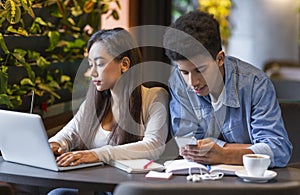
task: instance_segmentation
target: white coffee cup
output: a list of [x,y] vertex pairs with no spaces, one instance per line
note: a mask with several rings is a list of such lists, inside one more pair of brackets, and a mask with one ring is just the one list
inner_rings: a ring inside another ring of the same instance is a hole
[[260,177],[258,176],[263,176],[265,172],[268,168],[271,162],[270,157],[270,156],[262,154],[247,154],[243,155],[243,164],[246,171],[249,176]]

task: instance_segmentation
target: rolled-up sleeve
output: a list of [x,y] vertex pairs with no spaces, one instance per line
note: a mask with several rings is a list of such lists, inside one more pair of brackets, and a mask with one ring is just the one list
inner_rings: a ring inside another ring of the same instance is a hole
[[254,84],[252,99],[252,103],[251,130],[251,137],[253,145],[249,148],[255,153],[267,154],[271,156],[271,167],[282,167],[286,166],[291,156],[292,149],[292,145],[289,140],[288,135],[285,129],[276,95],[275,90],[270,80],[266,78],[258,79],[257,77]]

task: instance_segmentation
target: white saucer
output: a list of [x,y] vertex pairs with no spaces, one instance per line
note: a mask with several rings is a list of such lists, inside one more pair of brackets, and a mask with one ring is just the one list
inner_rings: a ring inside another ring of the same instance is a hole
[[239,170],[234,173],[239,177],[243,179],[243,181],[247,182],[262,183],[268,182],[270,180],[276,177],[277,175],[278,174],[274,171],[270,170],[266,170],[264,174],[264,176],[256,176],[258,177],[253,176],[249,176],[245,170],[243,169],[244,170]]

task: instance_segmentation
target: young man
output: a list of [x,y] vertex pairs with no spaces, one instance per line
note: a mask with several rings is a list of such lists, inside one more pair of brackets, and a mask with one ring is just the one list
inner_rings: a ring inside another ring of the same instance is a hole
[[169,85],[172,98],[170,104],[171,123],[174,136],[196,136],[198,145],[189,145],[180,149],[180,155],[187,159],[206,164],[242,164],[242,155],[252,153],[268,154],[271,158],[271,167],[282,167],[286,166],[291,156],[292,146],[290,142],[282,120],[281,113],[273,85],[267,76],[260,70],[251,65],[236,58],[228,56],[222,51],[219,24],[210,14],[194,11],[180,17],[166,32],[164,36],[164,46],[166,50],[166,55],[176,64],[169,80]]

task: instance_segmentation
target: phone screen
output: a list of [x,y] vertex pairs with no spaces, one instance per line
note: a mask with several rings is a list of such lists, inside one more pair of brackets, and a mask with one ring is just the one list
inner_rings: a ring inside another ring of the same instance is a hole
[[176,135],[175,140],[179,148],[185,147],[185,145],[197,145],[197,140],[196,138],[192,136],[193,137],[181,137],[177,136]]

